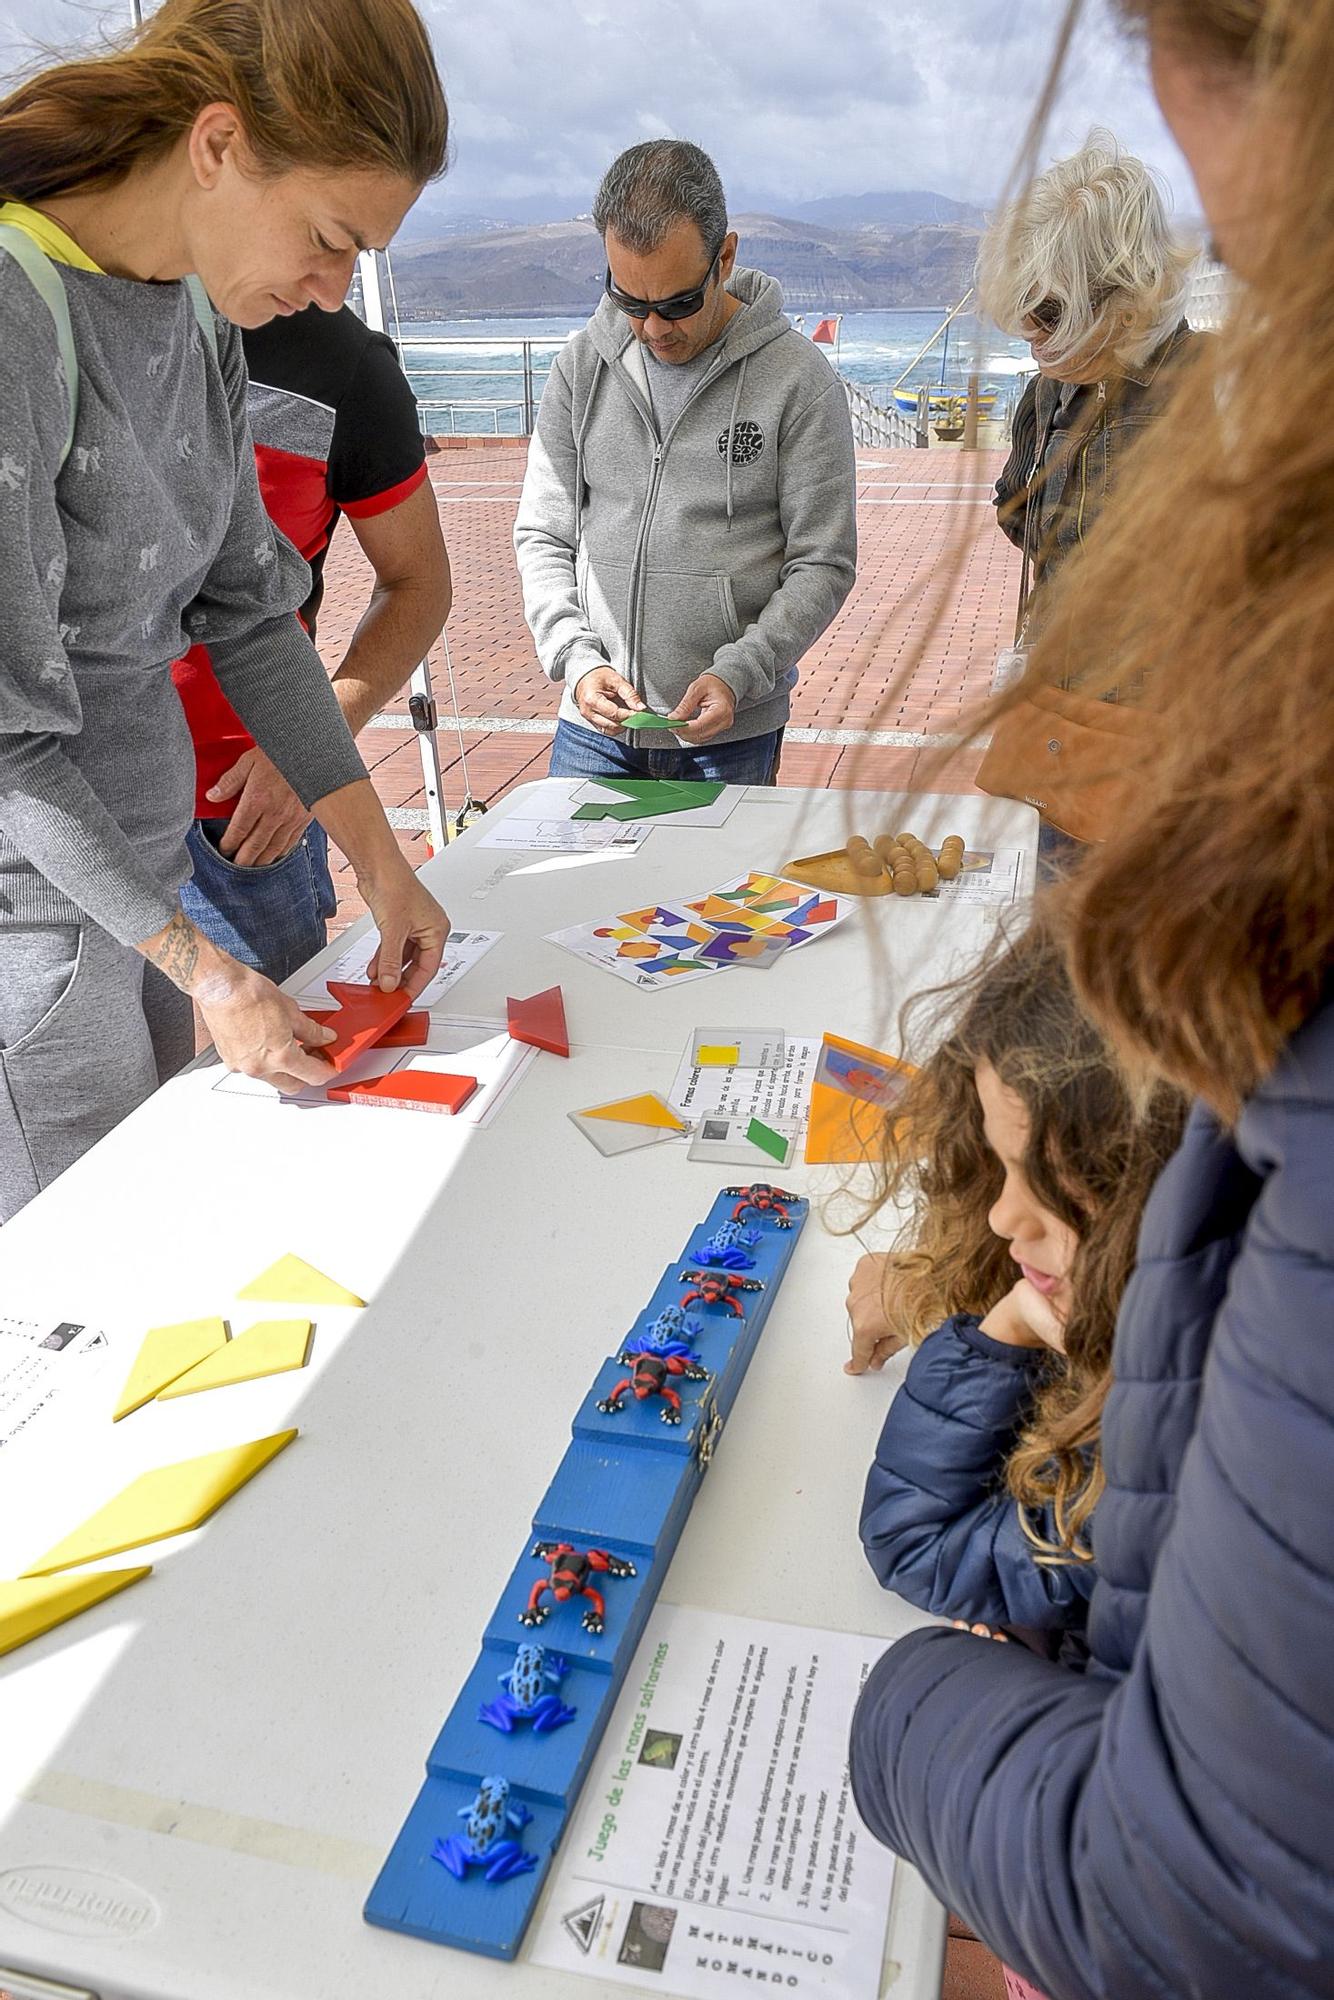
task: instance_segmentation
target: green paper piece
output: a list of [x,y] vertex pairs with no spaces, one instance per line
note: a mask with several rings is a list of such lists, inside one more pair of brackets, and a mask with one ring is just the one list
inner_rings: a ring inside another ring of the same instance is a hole
[[575,809],[574,820],[606,820],[631,821],[704,807],[712,803],[724,788],[721,783],[699,781],[627,780],[593,780],[626,795],[622,803],[589,803]]
[[758,1147],[781,1165],[785,1163],[789,1148],[789,1141],[756,1118],[752,1118],[747,1128],[746,1135],[748,1142]]
[[628,717],[622,727],[627,730],[639,731],[664,729],[673,730],[683,726],[667,717],[643,710]]

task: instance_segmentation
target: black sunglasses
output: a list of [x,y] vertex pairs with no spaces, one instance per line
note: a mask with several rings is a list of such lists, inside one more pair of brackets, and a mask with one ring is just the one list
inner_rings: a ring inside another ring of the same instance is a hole
[[714,254],[703,280],[697,287],[661,300],[647,300],[633,297],[621,291],[614,283],[609,265],[606,272],[605,291],[609,299],[625,316],[641,321],[653,314],[667,321],[680,321],[697,315],[702,309],[708,289],[714,277],[722,250],[721,244]]
[[[1051,296],[1041,300],[1026,312],[1025,318],[1044,332],[1049,334],[1057,330],[1064,309],[1061,301]],[[1112,295],[1111,288],[1102,288],[1094,291],[1090,302],[1092,310],[1097,314]]]

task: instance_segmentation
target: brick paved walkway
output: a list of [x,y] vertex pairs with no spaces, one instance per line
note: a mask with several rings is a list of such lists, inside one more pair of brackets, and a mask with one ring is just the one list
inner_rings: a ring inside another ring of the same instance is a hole
[[[858,453],[859,576],[835,623],[803,662],[779,781],[807,786],[903,789],[937,752],[923,748],[923,735],[952,730],[965,708],[987,691],[997,651],[1009,641],[1018,574],[1018,556],[996,529],[989,498],[1001,454],[867,450]],[[455,606],[449,625],[449,648],[473,795],[492,804],[515,784],[544,774],[557,699],[537,664],[522,615],[511,535],[526,455],[526,440],[467,440],[432,457],[429,465],[454,572]],[[400,844],[417,864],[428,855],[420,755],[401,700],[362,734],[360,746],[381,798],[394,812]],[[341,526],[328,561],[319,640],[328,661],[337,661],[369,596],[371,574],[351,531]],[[444,646],[438,645],[430,662],[442,721],[439,742],[447,809],[456,811],[464,795],[459,743],[452,726]],[[931,775],[933,789],[969,789],[978,754],[972,750],[948,761]],[[346,865],[340,872],[337,930],[362,912]],[[931,619],[936,620],[913,676],[896,684]],[[872,733],[887,741],[848,741]]]

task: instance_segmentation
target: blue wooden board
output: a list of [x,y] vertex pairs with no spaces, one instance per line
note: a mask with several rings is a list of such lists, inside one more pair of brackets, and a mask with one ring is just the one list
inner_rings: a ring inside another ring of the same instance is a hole
[[[672,1379],[683,1400],[680,1428],[661,1425],[656,1400],[640,1405],[629,1395],[619,1416],[608,1416],[595,1406],[629,1370],[613,1357],[602,1366],[575,1416],[574,1435],[537,1510],[532,1535],[509,1577],[483,1636],[482,1650],[431,1750],[426,1781],[365,1904],[369,1922],[505,1960],[516,1956],[552,1857],[601,1738],[703,1476],[701,1440],[710,1454],[744,1375],[808,1211],[804,1200],[792,1206],[792,1228],[780,1231],[772,1218],[743,1218],[758,1231],[753,1270],[737,1273],[764,1281],[764,1291],[739,1294],[744,1320],[721,1306],[688,1308],[703,1325],[693,1342],[712,1378],[703,1383]],[[487,1774],[502,1775],[535,1818],[519,1838],[537,1868],[506,1883],[487,1883],[474,1869],[460,1882],[430,1856],[435,1839],[462,1830],[456,1811],[470,1804]],[[574,1721],[538,1739],[524,1723],[508,1736],[478,1721],[478,1708],[500,1692],[498,1681],[524,1641],[563,1655],[569,1672],[555,1693],[577,1711]],[[594,1636],[581,1627],[585,1600],[552,1601],[548,1620],[533,1630],[519,1623],[534,1584],[552,1573],[531,1551],[536,1540],[602,1548],[636,1565],[634,1577],[591,1576],[606,1605],[606,1631]],[[678,1304],[689,1287],[680,1274],[703,1265],[697,1253],[736,1207],[736,1197],[720,1194],[625,1336],[608,1340],[612,1357],[633,1346],[666,1304]]]

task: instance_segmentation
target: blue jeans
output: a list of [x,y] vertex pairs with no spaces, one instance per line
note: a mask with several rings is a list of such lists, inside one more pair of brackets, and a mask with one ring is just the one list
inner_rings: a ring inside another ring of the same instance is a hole
[[558,720],[548,771],[552,777],[613,778],[620,776],[711,781],[737,785],[770,785],[776,783],[784,733],[781,729],[743,740],[693,746],[672,744],[671,748],[651,748],[647,737],[606,736],[562,718]]
[[218,844],[229,823],[225,818],[195,821],[185,836],[195,875],[181,887],[181,902],[185,915],[220,948],[279,983],[327,944],[327,921],[336,911],[336,897],[327,861],[327,836],[315,821],[288,855],[264,867],[241,866],[221,853]]

